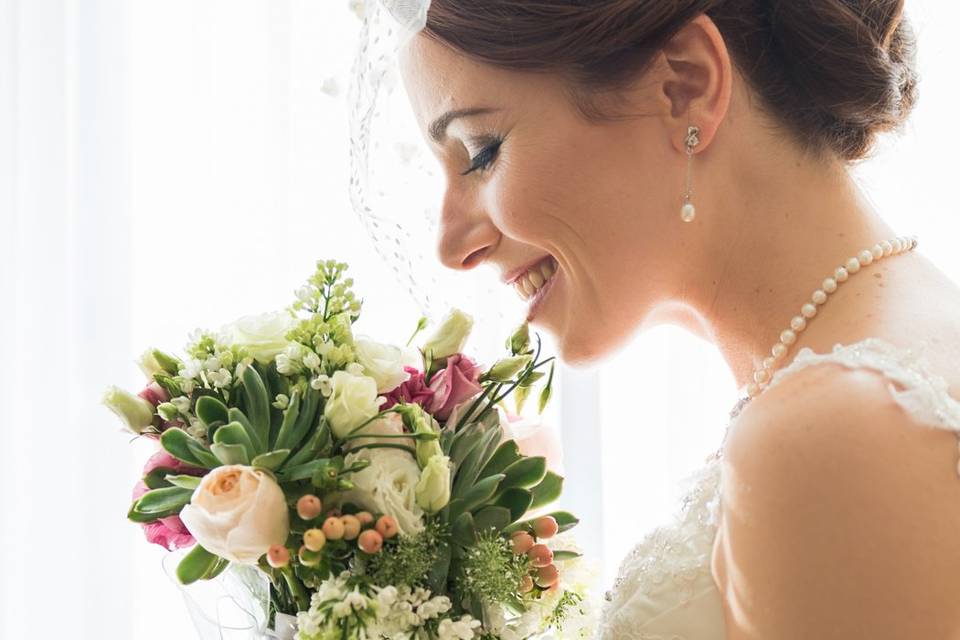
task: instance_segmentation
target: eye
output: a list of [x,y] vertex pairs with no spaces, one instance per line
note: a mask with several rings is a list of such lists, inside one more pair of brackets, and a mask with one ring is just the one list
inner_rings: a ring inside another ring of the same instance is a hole
[[477,170],[487,170],[496,158],[503,139],[501,138],[493,138],[478,154],[471,159],[470,168],[466,171],[461,173],[461,175],[466,175]]

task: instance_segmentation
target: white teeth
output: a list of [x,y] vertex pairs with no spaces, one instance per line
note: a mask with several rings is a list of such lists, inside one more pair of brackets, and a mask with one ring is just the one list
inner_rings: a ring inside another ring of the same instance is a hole
[[545,262],[541,268],[541,271],[543,275],[545,280],[548,280],[555,272],[552,258]]
[[533,295],[536,291],[536,287],[531,283],[530,279],[526,276],[521,278],[521,284],[524,290],[528,296]]
[[556,266],[552,257],[539,264],[536,269],[532,269],[515,281],[514,286],[518,294],[524,300],[529,300],[556,272]]

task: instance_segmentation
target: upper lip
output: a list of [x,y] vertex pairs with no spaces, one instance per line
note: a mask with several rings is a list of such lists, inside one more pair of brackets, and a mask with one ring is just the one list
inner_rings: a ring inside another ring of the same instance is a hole
[[545,254],[527,263],[523,266],[513,269],[505,273],[502,277],[503,283],[510,284],[516,281],[526,273],[533,267],[549,257],[549,254]]

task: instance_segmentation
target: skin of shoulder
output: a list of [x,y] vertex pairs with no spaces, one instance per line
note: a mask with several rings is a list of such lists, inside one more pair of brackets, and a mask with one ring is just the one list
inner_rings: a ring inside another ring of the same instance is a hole
[[957,471],[957,434],[918,422],[895,401],[888,387],[896,384],[873,369],[849,369],[837,363],[820,363],[791,373],[747,406],[732,426],[724,447],[721,520],[713,557],[714,574],[723,595],[728,640],[836,638],[960,638],[960,478]]

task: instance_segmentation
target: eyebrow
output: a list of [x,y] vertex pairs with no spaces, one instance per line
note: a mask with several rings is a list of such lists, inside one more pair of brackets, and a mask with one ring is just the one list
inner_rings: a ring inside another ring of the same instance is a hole
[[439,143],[446,137],[446,131],[449,125],[456,119],[478,115],[482,115],[498,111],[499,109],[488,107],[476,107],[464,109],[448,111],[433,121],[429,127],[429,134],[432,140]]

